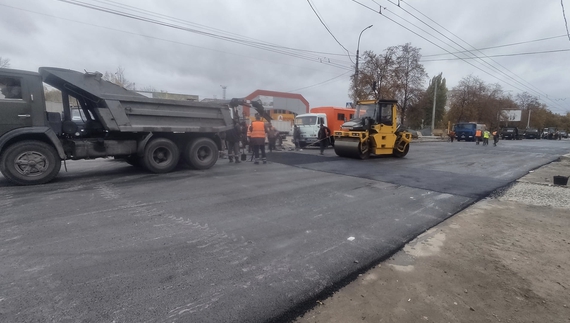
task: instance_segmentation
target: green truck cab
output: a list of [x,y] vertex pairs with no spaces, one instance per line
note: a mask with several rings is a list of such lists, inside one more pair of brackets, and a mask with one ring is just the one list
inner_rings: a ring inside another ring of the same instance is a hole
[[[0,69],[0,170],[7,180],[18,185],[30,185],[47,183],[55,178],[61,169],[61,160],[75,160],[111,157],[142,166],[150,172],[159,173],[171,172],[181,160],[197,169],[208,169],[216,163],[222,144],[219,134],[231,128],[232,124],[229,108],[221,104],[148,98],[102,79],[100,73],[83,73],[65,69],[44,67],[35,72],[6,69]],[[60,113],[47,111],[44,94],[44,83],[62,91],[62,105]],[[83,127],[74,120],[69,97],[76,101],[81,112]]]

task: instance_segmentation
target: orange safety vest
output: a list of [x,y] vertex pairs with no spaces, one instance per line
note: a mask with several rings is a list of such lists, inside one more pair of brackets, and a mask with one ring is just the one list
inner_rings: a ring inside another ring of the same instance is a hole
[[265,130],[265,126],[264,122],[260,121],[253,121],[251,127],[252,131],[251,132],[251,138],[265,138],[266,134]]
[[477,137],[481,137],[481,130],[476,130],[475,136]]

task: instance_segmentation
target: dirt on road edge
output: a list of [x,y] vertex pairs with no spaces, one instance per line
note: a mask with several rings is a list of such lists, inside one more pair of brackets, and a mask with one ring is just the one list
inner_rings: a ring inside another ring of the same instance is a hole
[[391,258],[370,270],[329,298],[318,301],[314,309],[297,319],[296,323],[404,322],[570,322],[570,188],[551,184],[554,175],[570,176],[570,161],[566,159],[536,169],[497,196],[480,201],[418,237]]

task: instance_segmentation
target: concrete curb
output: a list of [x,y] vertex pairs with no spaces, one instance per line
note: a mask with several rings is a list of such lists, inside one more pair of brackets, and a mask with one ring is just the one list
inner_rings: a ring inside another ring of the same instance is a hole
[[433,136],[422,136],[416,139],[412,139],[412,142],[445,142],[447,139],[447,137]]

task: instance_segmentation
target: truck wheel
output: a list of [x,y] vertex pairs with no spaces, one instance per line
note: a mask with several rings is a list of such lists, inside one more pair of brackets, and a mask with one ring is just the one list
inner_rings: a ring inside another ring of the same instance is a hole
[[142,165],[148,170],[154,173],[166,173],[172,171],[177,165],[179,160],[180,154],[179,150],[175,143],[168,139],[164,138],[158,138],[149,142],[145,148],[144,156],[142,158]]
[[61,160],[55,148],[43,142],[30,140],[15,143],[11,145],[5,150],[0,159],[0,170],[7,180],[18,185],[33,185],[47,183],[56,177],[60,170],[61,166]]
[[218,148],[216,144],[212,139],[206,138],[198,138],[188,143],[184,151],[183,157],[188,164],[193,168],[201,170],[210,168],[217,162],[219,153]]

